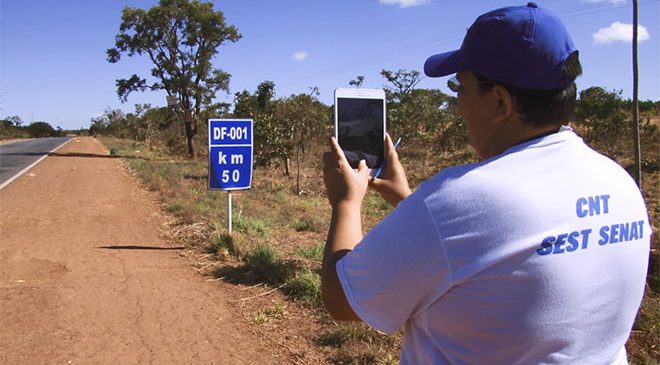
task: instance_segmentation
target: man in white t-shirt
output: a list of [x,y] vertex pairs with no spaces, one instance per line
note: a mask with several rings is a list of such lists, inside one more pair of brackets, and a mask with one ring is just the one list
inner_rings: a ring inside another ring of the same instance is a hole
[[[627,364],[625,345],[643,295],[651,231],[643,198],[633,180],[618,164],[590,149],[566,124],[573,112],[576,96],[575,78],[581,73],[578,54],[562,22],[553,14],[531,2],[525,6],[498,9],[480,16],[469,29],[460,50],[430,56],[425,65],[425,73],[433,78],[457,73],[448,86],[458,93],[458,110],[466,125],[470,142],[481,162],[445,169],[425,182],[412,193],[389,136],[386,141],[388,164],[382,178],[369,179],[367,164],[361,163],[356,173],[349,165],[335,139],[330,139],[331,152],[324,154],[324,180],[333,212],[323,262],[323,302],[334,319],[363,321],[377,329],[389,333],[404,327],[404,342],[401,354],[401,364]],[[396,208],[366,235],[362,234],[360,207],[369,184]]]

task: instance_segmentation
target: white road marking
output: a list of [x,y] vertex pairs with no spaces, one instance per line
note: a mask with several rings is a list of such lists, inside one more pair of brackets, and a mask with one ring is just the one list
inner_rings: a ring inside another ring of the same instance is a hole
[[12,182],[17,179],[25,173],[44,159],[49,156],[49,154],[54,152],[60,148],[76,138],[71,138],[60,145],[56,147],[51,151],[46,154],[24,169],[18,173],[1,184],[0,185],[0,190],[1,190]]

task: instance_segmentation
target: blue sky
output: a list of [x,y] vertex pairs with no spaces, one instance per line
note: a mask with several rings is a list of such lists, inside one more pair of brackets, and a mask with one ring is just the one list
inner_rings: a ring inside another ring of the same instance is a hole
[[[366,77],[363,87],[382,88],[387,83],[379,74],[382,69],[422,70],[424,61],[429,55],[458,48],[467,29],[477,16],[495,8],[526,3],[510,1],[487,0],[226,0],[214,2],[217,10],[223,11],[228,23],[235,25],[243,36],[238,42],[225,44],[220,49],[215,64],[232,75],[229,94],[219,93],[216,100],[232,102],[234,92],[245,90],[253,92],[259,83],[267,80],[275,82],[277,97],[308,92],[310,87],[319,87],[321,101],[331,105],[334,88],[349,87],[348,82],[358,75]],[[154,106],[164,106],[166,101],[164,92],[133,93],[125,104],[120,103],[116,95],[115,80],[133,74],[148,75],[150,66],[146,59],[124,57],[117,65],[106,62],[105,50],[112,47],[119,27],[121,10],[124,6],[148,8],[156,4],[157,0],[0,0],[0,117],[19,115],[27,124],[33,121],[45,121],[65,129],[88,127],[92,117],[100,115],[107,107],[133,111],[135,103],[150,103]],[[580,53],[584,73],[578,80],[579,90],[600,85],[608,90],[622,90],[625,98],[632,97],[631,25],[632,7],[630,0],[538,0],[538,5],[555,11],[564,20]],[[639,0],[640,41],[639,45],[640,95],[641,100],[660,100],[660,0]],[[446,79],[424,78],[418,88],[438,88],[446,92]]]

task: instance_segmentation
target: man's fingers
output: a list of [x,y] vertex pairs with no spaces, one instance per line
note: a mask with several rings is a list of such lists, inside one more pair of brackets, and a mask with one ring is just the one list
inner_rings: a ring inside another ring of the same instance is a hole
[[393,143],[390,135],[387,132],[386,137],[386,144],[388,151],[389,151],[392,146],[393,148]]
[[332,152],[325,152],[322,157],[323,157],[324,166],[332,166],[336,167],[337,162],[335,154]]
[[379,178],[372,178],[370,179],[369,180],[369,185],[376,189],[380,188],[384,183],[384,180],[383,180]]
[[334,137],[330,137],[329,144],[331,150],[335,155],[337,159],[342,161],[348,164],[348,162],[345,156],[343,151]]
[[368,175],[369,171],[369,169],[365,160],[360,160],[357,171],[359,175]]
[[396,150],[393,144],[393,142],[389,134],[390,133],[386,134],[386,152],[388,160],[393,160],[394,158],[398,158],[398,153],[397,155]]
[[343,171],[344,174],[347,169],[352,170],[343,152],[336,142],[334,138],[329,139],[329,145],[332,151],[323,153],[323,159],[324,165],[323,167],[324,173],[334,173],[330,171]]

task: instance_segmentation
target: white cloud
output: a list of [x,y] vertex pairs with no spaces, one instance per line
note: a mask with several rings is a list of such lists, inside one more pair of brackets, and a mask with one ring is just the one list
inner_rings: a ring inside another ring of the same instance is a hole
[[[608,44],[619,41],[631,43],[632,41],[632,36],[633,28],[632,24],[627,24],[619,22],[614,22],[609,27],[600,29],[595,33],[593,35],[594,44]],[[638,25],[638,42],[642,42],[648,40],[650,36],[646,28],[642,25]]]
[[379,0],[379,3],[387,5],[397,5],[401,8],[404,8],[425,5],[430,4],[431,0]]
[[309,54],[307,52],[303,51],[296,51],[298,52],[294,52],[292,56],[294,60],[299,61],[303,61],[308,58]]

